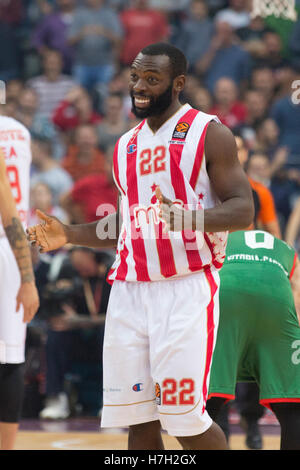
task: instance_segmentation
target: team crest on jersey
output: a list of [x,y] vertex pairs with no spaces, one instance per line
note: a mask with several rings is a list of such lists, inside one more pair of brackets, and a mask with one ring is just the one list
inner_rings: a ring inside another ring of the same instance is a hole
[[137,148],[138,147],[134,144],[130,144],[129,146],[128,144],[127,150],[127,154],[131,154],[135,152]]
[[179,122],[176,126],[173,133],[172,138],[172,140],[180,139],[183,140],[186,138],[190,125],[186,122]]
[[161,405],[161,389],[159,384],[157,382],[155,385],[155,391],[156,403],[157,405]]

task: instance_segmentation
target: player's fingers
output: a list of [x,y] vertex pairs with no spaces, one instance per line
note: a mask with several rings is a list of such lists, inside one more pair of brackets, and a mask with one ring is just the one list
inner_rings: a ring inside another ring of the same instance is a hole
[[46,214],[40,210],[38,209],[36,209],[36,213],[38,217],[44,221],[49,223],[50,221],[51,223],[51,217],[50,217]]
[[170,200],[162,194],[162,193],[159,187],[157,187],[155,191],[157,199],[158,199],[160,203],[164,204],[168,204],[166,205],[171,206],[173,204],[171,200]]

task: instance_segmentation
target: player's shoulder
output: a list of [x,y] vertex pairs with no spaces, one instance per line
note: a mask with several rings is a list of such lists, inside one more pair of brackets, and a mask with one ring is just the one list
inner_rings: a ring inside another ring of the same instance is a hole
[[0,115],[0,131],[4,131],[15,130],[17,129],[23,131],[26,136],[27,137],[31,136],[30,135],[29,131],[21,122],[14,118],[13,117],[5,116]]
[[119,139],[117,143],[117,146],[120,148],[124,146],[124,145],[127,146],[133,139],[134,135],[138,133],[139,129],[143,126],[140,125],[144,122],[141,122],[137,124],[137,125],[130,129],[122,135]]

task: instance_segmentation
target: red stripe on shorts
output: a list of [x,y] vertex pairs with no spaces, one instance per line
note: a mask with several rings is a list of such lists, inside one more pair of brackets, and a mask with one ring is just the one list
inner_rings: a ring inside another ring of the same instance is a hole
[[127,146],[131,146],[131,152],[127,152],[127,167],[126,171],[127,183],[127,194],[129,206],[131,225],[131,240],[133,252],[133,256],[135,263],[135,268],[137,276],[137,281],[150,281],[147,265],[147,260],[144,241],[142,237],[142,233],[138,232],[135,223],[134,208],[139,206],[138,186],[136,165],[137,161],[137,136],[146,121],[144,120],[139,124],[134,133]]
[[[188,204],[184,177],[180,167],[180,163],[184,145],[179,143],[173,144],[173,143],[169,145],[170,159],[170,168],[172,185],[175,193],[175,197],[183,202],[185,206]],[[186,251],[189,267],[192,272],[197,271],[202,268],[202,261],[196,243],[196,237],[193,231],[189,230],[182,231],[182,237]],[[196,109],[191,109],[181,117],[177,124],[177,125],[181,122],[185,122],[191,125],[198,113]]]
[[203,406],[202,413],[204,413],[206,405],[207,398],[208,392],[208,377],[210,370],[212,360],[214,340],[214,327],[215,329],[214,320],[214,296],[217,290],[217,285],[212,274],[210,268],[204,271],[210,287],[211,299],[207,307],[207,338],[206,355],[206,359],[204,375],[202,392],[203,400]]

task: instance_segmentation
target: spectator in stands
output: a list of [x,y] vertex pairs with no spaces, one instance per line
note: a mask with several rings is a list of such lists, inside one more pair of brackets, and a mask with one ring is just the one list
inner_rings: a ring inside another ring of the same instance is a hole
[[[259,212],[257,216],[257,226],[258,228],[266,231],[279,238],[281,238],[281,231],[279,223],[276,212],[274,200],[271,191],[265,186],[259,182],[254,180],[248,175],[249,182],[253,190],[257,193],[259,201]],[[235,138],[237,147],[238,157],[241,164],[246,169],[249,156],[249,152],[246,146],[244,141],[241,137],[236,135]]]
[[[79,179],[75,183],[69,192],[62,196],[61,201],[61,205],[67,213],[72,223],[88,223],[93,221],[106,215],[103,211],[105,209],[109,210],[109,204],[112,212],[116,211],[117,207],[118,191],[112,177],[112,164],[114,147],[110,147],[105,154],[106,160],[105,173],[99,174],[92,174]],[[102,209],[100,212],[100,205],[103,205]]]
[[110,147],[116,144],[117,140],[128,130],[128,121],[125,117],[123,106],[123,99],[122,95],[116,93],[114,94],[109,94],[105,101],[104,116],[103,120],[97,126],[97,133],[98,135],[99,147],[105,152],[109,146]]
[[195,65],[201,58],[207,49],[207,46],[211,41],[213,33],[213,24],[211,18],[208,17],[208,9],[205,0],[192,0],[188,15],[182,24],[175,41],[174,40],[175,45],[184,51],[189,65],[189,71],[193,73]]
[[272,69],[266,65],[262,65],[257,67],[252,70],[251,79],[251,88],[259,91],[263,93],[269,105],[274,98],[275,90],[275,78]]
[[98,148],[98,139],[96,130],[94,126],[87,124],[77,126],[74,136],[74,144],[69,146],[67,153],[62,162],[62,166],[70,175],[74,181],[77,181],[78,179],[91,174],[102,173],[105,171],[105,158],[103,153]]
[[28,220],[28,225],[30,226],[39,223],[39,220],[36,214],[36,210],[38,209],[46,213],[57,217],[64,223],[68,223],[69,220],[64,210],[58,205],[54,204],[52,193],[50,188],[46,183],[39,182],[31,187],[30,198],[30,208]]
[[221,10],[217,13],[215,17],[216,21],[222,21],[230,24],[234,29],[245,28],[249,26],[250,22],[250,15],[248,7],[248,3],[247,0],[229,0],[229,7]]
[[32,38],[32,44],[38,51],[41,55],[47,48],[58,50],[62,55],[64,66],[64,70],[66,73],[70,73],[73,59],[73,51],[68,42],[68,31],[73,21],[75,6],[75,0],[56,0],[56,9],[49,14],[44,16],[35,29]]
[[255,181],[260,183],[268,188],[270,187],[271,173],[271,167],[270,162],[267,156],[261,152],[256,151],[250,155],[247,165],[247,173],[248,177]]
[[16,36],[16,31],[12,26],[7,23],[0,17],[0,42],[1,46],[0,51],[0,74],[1,80],[6,81],[20,77],[19,48],[19,43]]
[[100,123],[102,116],[93,109],[93,103],[91,97],[84,88],[77,86],[69,91],[53,112],[52,120],[57,127],[61,132],[67,132],[72,130],[82,124],[96,124]]
[[38,102],[38,96],[34,89],[24,87],[20,93],[18,99],[18,106],[16,116],[17,119],[24,124],[31,134],[32,137],[36,137],[47,138],[50,140],[55,141],[58,137],[56,131],[52,122],[44,115],[40,115],[38,111],[39,107]]
[[104,5],[104,0],[86,0],[86,4],[83,8],[78,7],[75,11],[75,17],[69,32],[69,43],[75,50],[75,54],[73,71],[73,75],[79,84],[91,91],[97,86],[106,86],[114,75],[115,67],[115,56],[120,47],[122,36],[122,28],[117,14],[110,8]]
[[38,112],[50,119],[54,110],[63,99],[69,90],[75,86],[74,80],[68,76],[62,74],[62,68],[63,66],[62,57],[59,51],[48,49],[50,50],[45,51],[42,57],[42,63],[43,71],[42,75],[31,79],[27,82],[27,86],[33,89],[37,93],[39,100],[39,105]]
[[207,88],[199,86],[194,90],[192,97],[192,98],[189,102],[194,108],[198,109],[203,112],[210,113],[213,103],[213,99]]
[[99,392],[98,408],[97,413],[101,409],[102,371],[99,367],[99,362],[102,363],[102,349],[105,315],[109,297],[110,287],[106,280],[106,274],[112,262],[112,258],[108,253],[97,252],[89,248],[79,247],[74,247],[63,265],[55,281],[48,285],[47,293],[48,317],[49,326],[46,347],[46,400],[45,407],[40,413],[41,419],[59,419],[68,417],[70,413],[68,398],[64,390],[65,375],[77,364],[89,368],[94,367],[93,374],[95,378],[93,385]]
[[152,43],[167,40],[169,35],[169,28],[165,16],[160,12],[149,7],[149,0],[131,0],[132,7],[125,10],[120,14],[120,19],[123,27],[124,35],[120,57],[121,63],[126,66],[130,66],[137,55],[142,48]]
[[238,100],[238,89],[235,83],[232,79],[224,77],[219,79],[216,83],[214,93],[214,104],[210,111],[211,114],[216,114],[222,123],[228,127],[233,129],[245,122],[247,112],[246,107],[242,101]]
[[300,196],[295,202],[294,206],[292,210],[286,225],[285,240],[285,241],[293,247],[299,252],[300,250]]
[[299,88],[292,88],[293,83],[299,78],[300,67],[299,69],[294,66],[294,70],[290,77],[290,91],[283,97],[275,101],[271,108],[270,117],[275,120],[280,132],[279,137],[279,141],[280,145],[285,146],[289,149],[288,164],[295,166],[300,170],[300,134],[299,129],[300,115],[300,111]]
[[68,173],[57,163],[53,157],[52,149],[53,149],[51,140],[39,137],[32,140],[32,162],[34,167],[32,176],[31,177],[31,186],[33,187],[38,183],[45,183],[50,189],[53,196],[54,204],[58,204],[60,195],[68,191],[73,185],[72,179]]
[[261,152],[267,156],[270,162],[270,166],[271,176],[276,175],[277,172],[282,169],[285,164],[287,160],[288,151],[286,147],[280,147],[279,142],[279,130],[277,125],[274,120],[268,118],[263,120],[256,130],[256,141],[253,150],[256,152]]
[[250,22],[247,26],[243,26],[236,29],[236,33],[239,39],[243,42],[243,46],[245,47],[245,45],[251,41],[262,41],[263,35],[266,30],[266,27],[263,18],[259,16],[255,16],[254,18],[250,18]]
[[251,58],[249,53],[236,43],[234,31],[229,23],[218,21],[215,26],[216,32],[211,41],[206,52],[196,64],[196,70],[199,75],[204,78],[204,83],[212,93],[218,79],[225,76],[231,78],[239,86],[243,89],[248,81],[251,71]]
[[263,42],[266,49],[266,54],[263,59],[263,63],[271,68],[274,73],[279,69],[283,67],[287,64],[287,59],[284,58],[283,53],[283,48],[282,41],[280,35],[276,32],[271,30],[267,30],[263,35]]
[[268,110],[268,104],[265,97],[261,92],[257,90],[249,89],[245,94],[244,101],[245,99],[246,113],[247,115],[245,121],[246,125],[256,129],[256,126],[267,116]]

